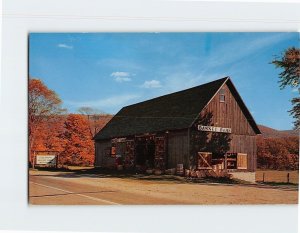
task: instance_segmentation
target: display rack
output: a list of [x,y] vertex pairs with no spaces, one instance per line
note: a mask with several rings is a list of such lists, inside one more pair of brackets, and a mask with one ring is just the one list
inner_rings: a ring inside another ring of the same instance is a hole
[[165,161],[166,148],[165,137],[155,137],[155,168],[160,169],[164,169],[165,165]]
[[124,163],[126,167],[133,167],[134,165],[134,149],[135,147],[134,140],[126,140],[126,144],[125,157]]

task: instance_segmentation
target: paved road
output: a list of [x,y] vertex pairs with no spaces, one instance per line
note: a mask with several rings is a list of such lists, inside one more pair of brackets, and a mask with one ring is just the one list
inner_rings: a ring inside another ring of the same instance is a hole
[[88,178],[59,178],[52,175],[47,176],[39,175],[30,175],[29,192],[29,200],[30,204],[46,204],[50,205],[52,204],[57,205],[62,204],[69,205],[67,204],[76,205],[102,205],[141,204],[165,204],[166,202],[169,204],[176,204],[171,200],[167,200],[164,198],[158,198],[146,196],[142,194],[133,192],[127,192],[120,187],[116,188],[103,185],[100,184],[101,181],[97,181],[93,179],[89,182],[85,182]]
[[29,204],[35,204],[58,205],[98,205],[159,204],[274,204],[297,203],[298,199],[298,194],[297,187],[291,188],[287,187],[275,188],[255,186],[230,185],[220,184],[194,184],[177,181],[155,180],[147,180],[124,177],[114,177],[98,174],[79,174],[69,172],[30,171],[29,180]]

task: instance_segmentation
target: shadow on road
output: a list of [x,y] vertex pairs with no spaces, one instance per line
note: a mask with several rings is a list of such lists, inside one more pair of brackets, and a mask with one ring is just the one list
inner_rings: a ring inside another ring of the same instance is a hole
[[90,169],[74,170],[60,169],[58,170],[43,168],[38,171],[50,171],[50,174],[33,174],[30,176],[47,176],[52,177],[71,178],[95,178],[99,179],[103,178],[115,178],[135,180],[148,181],[162,182],[167,183],[185,184],[189,183],[189,184],[217,186],[221,185],[228,186],[245,186],[258,188],[269,189],[274,189],[288,191],[298,191],[298,184],[276,183],[257,183],[255,184],[237,180],[233,180],[228,178],[216,178],[212,177],[202,178],[195,178],[185,177],[173,175],[150,175],[137,173],[136,171],[120,171],[109,169],[99,169],[94,168]]

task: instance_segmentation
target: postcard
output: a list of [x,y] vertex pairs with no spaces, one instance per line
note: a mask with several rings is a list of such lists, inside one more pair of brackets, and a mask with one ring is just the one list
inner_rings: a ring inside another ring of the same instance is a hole
[[28,114],[28,159],[29,185],[28,202],[32,205],[184,205],[265,204],[298,204],[299,126],[299,33],[227,33],[223,32],[153,33],[103,33],[29,33]]

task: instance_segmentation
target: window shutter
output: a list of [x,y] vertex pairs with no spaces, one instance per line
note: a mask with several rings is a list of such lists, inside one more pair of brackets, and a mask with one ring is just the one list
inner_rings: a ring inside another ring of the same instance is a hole
[[247,169],[247,154],[242,153],[238,153],[237,156],[237,169]]

